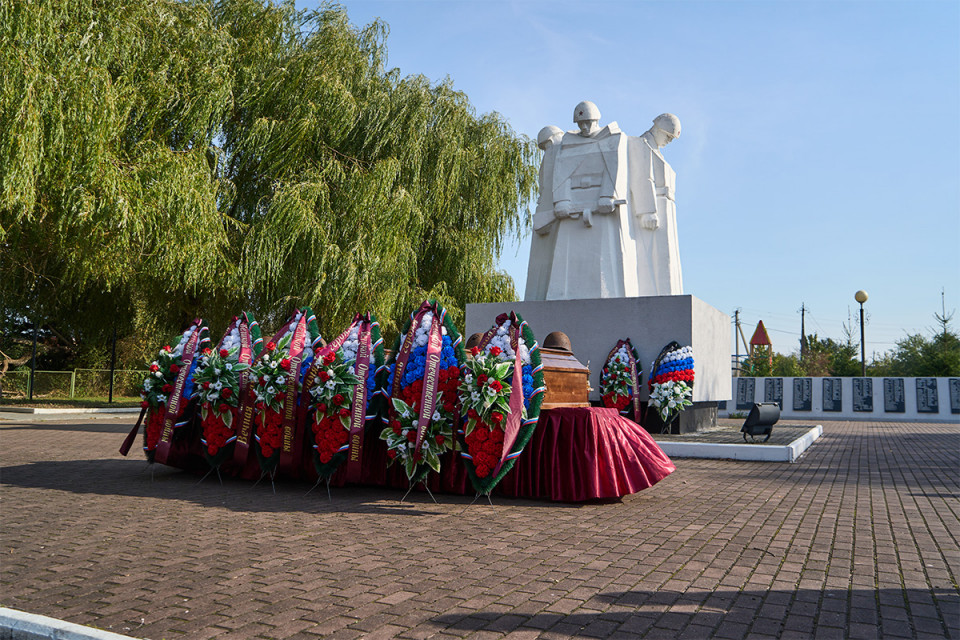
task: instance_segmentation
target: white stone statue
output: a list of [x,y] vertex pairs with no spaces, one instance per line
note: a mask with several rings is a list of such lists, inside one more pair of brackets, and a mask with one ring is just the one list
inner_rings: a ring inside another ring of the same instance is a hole
[[574,109],[574,121],[580,130],[563,133],[556,127],[545,127],[538,136],[538,144],[544,152],[539,179],[539,198],[533,222],[535,233],[532,241],[525,300],[544,300],[682,294],[673,194],[675,175],[658,150],[680,134],[679,121],[668,113],[658,117],[650,131],[636,139],[621,132],[615,122],[599,128],[600,113],[594,103],[585,100]]

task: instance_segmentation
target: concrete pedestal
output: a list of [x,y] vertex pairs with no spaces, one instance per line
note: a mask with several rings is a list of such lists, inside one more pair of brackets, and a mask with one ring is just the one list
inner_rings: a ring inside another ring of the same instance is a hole
[[692,295],[639,297],[468,304],[466,311],[466,337],[490,328],[498,314],[513,310],[525,319],[540,342],[552,331],[562,331],[569,337],[576,357],[590,368],[591,400],[599,400],[599,373],[609,352],[619,339],[629,338],[637,350],[643,370],[641,400],[646,401],[648,397],[647,382],[652,364],[662,348],[671,341],[693,347],[695,364],[694,403],[731,400],[730,339],[730,317]]
[[[718,409],[717,402],[694,402],[693,406],[685,408],[672,423],[670,433],[677,434],[692,433],[718,427]],[[654,434],[662,433],[663,423],[654,409],[643,413],[645,419],[643,426],[649,433]]]

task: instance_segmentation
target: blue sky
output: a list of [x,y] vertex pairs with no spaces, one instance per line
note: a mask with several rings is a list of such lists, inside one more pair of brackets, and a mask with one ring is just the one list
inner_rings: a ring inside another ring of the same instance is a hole
[[[788,354],[798,346],[801,304],[807,305],[807,332],[840,339],[844,322],[857,314],[856,290],[868,290],[867,353],[884,352],[907,333],[928,332],[940,307],[943,288],[947,310],[960,308],[960,4],[954,1],[868,2],[721,1],[703,2],[550,2],[534,1],[352,0],[344,3],[354,24],[363,25],[378,17],[389,25],[388,66],[439,81],[449,76],[481,113],[499,111],[517,132],[532,137],[548,123],[570,130],[573,107],[582,99],[594,100],[602,112],[601,125],[616,120],[629,135],[642,135],[657,114],[671,111],[682,120],[682,136],[663,153],[676,171],[679,238],[685,290],[731,315],[739,307],[747,336],[762,318],[778,351]],[[513,276],[521,296],[525,285],[530,236],[506,249],[500,266]],[[296,0],[299,8],[316,7],[316,1]]]

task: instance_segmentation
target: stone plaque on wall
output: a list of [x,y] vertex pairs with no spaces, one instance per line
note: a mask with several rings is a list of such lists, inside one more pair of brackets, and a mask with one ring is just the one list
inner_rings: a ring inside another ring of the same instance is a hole
[[960,414],[960,378],[948,378],[948,384],[950,399],[951,414]]
[[824,378],[822,382],[823,386],[822,404],[824,412],[838,412],[842,411],[842,378]]
[[764,381],[764,403],[776,402],[782,411],[783,405],[783,378],[766,378]]
[[744,409],[748,410],[752,408],[755,402],[755,378],[737,378],[736,409],[740,410]]
[[903,378],[884,378],[883,383],[884,405],[884,411],[890,413],[905,413],[904,390],[904,382]]
[[853,378],[852,382],[853,396],[853,410],[856,412],[873,412],[873,399],[872,378]]
[[793,411],[812,411],[812,378],[793,378]]
[[939,409],[937,385],[937,378],[927,377],[925,378],[916,378],[917,409],[918,413],[939,413]]

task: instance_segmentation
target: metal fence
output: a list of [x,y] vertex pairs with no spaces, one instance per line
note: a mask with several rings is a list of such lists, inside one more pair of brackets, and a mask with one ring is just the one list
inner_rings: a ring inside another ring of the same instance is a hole
[[[48,400],[64,399],[105,398],[109,395],[110,369],[76,369],[71,371],[36,371],[34,379],[33,398]],[[139,399],[139,391],[148,372],[144,370],[114,370],[113,375],[113,396],[115,400],[130,399]],[[30,380],[30,370],[9,371],[0,378],[0,390],[4,399],[14,399],[27,398]]]

